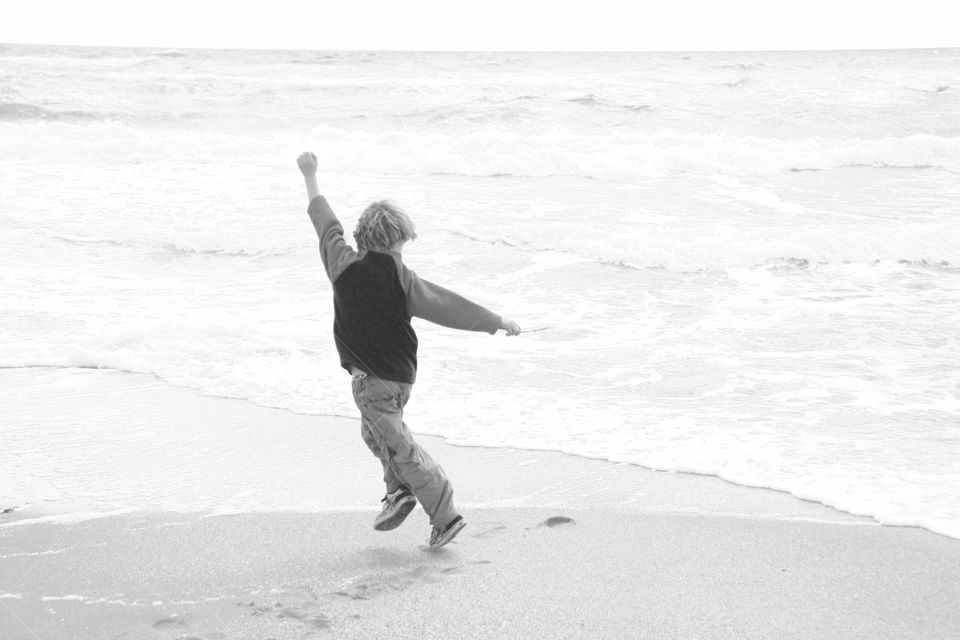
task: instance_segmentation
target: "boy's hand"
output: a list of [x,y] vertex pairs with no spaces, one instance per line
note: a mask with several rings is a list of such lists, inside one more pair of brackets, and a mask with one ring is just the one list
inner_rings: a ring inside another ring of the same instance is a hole
[[304,152],[298,157],[297,162],[299,169],[305,177],[316,174],[317,169],[317,158],[315,154],[311,152]]
[[316,173],[317,169],[317,156],[311,152],[304,152],[297,158],[297,164],[304,177],[308,198],[311,201],[320,194]]
[[519,325],[515,322],[502,317],[500,329],[506,330],[508,336],[513,336],[521,334],[521,329]]

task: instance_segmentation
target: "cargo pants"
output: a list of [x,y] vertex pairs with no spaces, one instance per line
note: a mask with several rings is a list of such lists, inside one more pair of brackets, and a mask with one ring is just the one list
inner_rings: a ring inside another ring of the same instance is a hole
[[416,443],[402,418],[403,410],[410,396],[412,385],[383,379],[357,372],[352,377],[352,388],[354,399],[361,413],[361,434],[366,445],[381,461],[387,493],[391,493],[404,486],[409,488],[430,518],[431,526],[444,527],[459,514],[453,503],[453,488],[444,470]]

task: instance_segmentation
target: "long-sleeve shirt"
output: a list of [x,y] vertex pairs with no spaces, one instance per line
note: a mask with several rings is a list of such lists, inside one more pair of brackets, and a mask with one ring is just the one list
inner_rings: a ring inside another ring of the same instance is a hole
[[413,384],[416,377],[418,340],[410,320],[414,316],[451,328],[494,333],[501,327],[500,316],[454,292],[421,278],[403,264],[401,253],[385,250],[354,250],[345,242],[343,227],[322,195],[310,200],[308,213],[319,238],[321,257],[334,291],[334,337],[341,364],[346,370],[358,369],[379,378]]

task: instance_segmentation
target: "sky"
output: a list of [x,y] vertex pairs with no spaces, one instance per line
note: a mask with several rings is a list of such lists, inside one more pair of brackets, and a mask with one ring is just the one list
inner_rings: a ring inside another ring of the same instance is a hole
[[51,0],[44,2],[13,0],[3,8],[0,24],[0,43],[63,44],[200,48],[548,51],[697,51],[868,49],[960,47],[960,31],[949,7],[957,0],[729,0],[725,2],[702,0],[584,0],[575,3],[564,0],[261,0],[254,2],[211,0],[165,0],[161,2],[139,2],[135,0]]

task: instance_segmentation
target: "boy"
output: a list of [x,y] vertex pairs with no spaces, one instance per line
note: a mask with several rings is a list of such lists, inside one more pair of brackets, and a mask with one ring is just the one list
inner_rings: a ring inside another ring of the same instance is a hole
[[448,290],[421,279],[403,264],[401,254],[404,243],[417,237],[412,222],[404,212],[388,202],[374,202],[362,214],[355,229],[356,252],[345,243],[342,226],[319,191],[316,175],[317,161],[315,154],[306,151],[296,160],[305,180],[309,202],[308,213],[319,238],[321,257],[334,291],[334,337],[342,367],[351,373],[354,399],[361,413],[361,433],[366,444],[381,461],[387,491],[381,513],[374,521],[374,528],[383,532],[398,527],[419,501],[431,519],[432,531],[428,546],[437,550],[452,540],[466,525],[453,503],[451,483],[442,469],[414,440],[401,416],[416,376],[417,337],[410,323],[412,315],[452,328],[495,333],[502,328],[510,336],[520,334],[520,326]]

